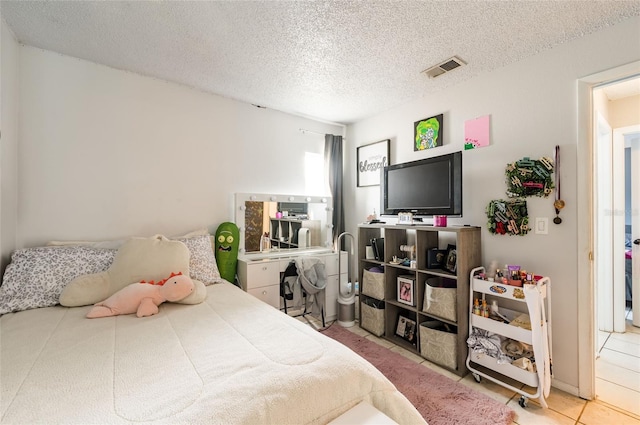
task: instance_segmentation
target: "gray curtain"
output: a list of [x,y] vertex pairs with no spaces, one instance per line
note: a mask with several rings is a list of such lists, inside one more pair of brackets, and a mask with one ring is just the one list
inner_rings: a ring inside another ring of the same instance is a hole
[[[325,166],[328,171],[328,180],[332,198],[333,198],[333,213],[332,218],[333,226],[333,240],[334,244],[341,233],[345,231],[344,209],[343,200],[343,148],[342,144],[343,140],[342,136],[327,134],[325,136]],[[344,247],[338,247],[340,250]]]

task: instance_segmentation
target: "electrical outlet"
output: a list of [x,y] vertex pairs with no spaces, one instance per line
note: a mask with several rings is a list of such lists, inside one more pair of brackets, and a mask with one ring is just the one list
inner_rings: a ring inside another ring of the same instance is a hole
[[535,220],[535,234],[548,234],[548,218],[546,217],[536,217]]

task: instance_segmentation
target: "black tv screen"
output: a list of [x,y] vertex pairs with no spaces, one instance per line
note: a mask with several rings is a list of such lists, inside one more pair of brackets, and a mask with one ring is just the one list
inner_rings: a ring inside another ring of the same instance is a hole
[[381,210],[383,215],[395,215],[401,212],[410,212],[417,216],[430,216],[437,215],[462,216],[462,152],[456,152],[450,154],[399,164],[391,165],[384,168],[381,183]]

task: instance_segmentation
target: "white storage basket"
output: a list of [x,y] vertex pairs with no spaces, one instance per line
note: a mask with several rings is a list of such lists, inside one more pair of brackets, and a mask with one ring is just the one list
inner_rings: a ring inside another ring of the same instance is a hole
[[380,273],[370,272],[367,270],[363,270],[362,294],[381,300],[385,299],[384,283],[384,279],[385,273]]
[[438,321],[428,321],[420,324],[420,352],[423,357],[437,364],[442,365],[454,370],[457,368],[457,347],[456,342],[457,338],[457,334],[439,330],[444,324]]
[[360,307],[361,309],[361,327],[367,330],[377,336],[381,336],[385,334],[384,308],[378,308],[368,305],[363,302]]
[[457,290],[455,287],[451,288],[434,286],[430,285],[430,280],[432,284],[439,282],[439,279],[428,279],[425,284],[425,288],[423,304],[423,311],[430,314],[455,322],[457,321],[457,298],[456,294]]

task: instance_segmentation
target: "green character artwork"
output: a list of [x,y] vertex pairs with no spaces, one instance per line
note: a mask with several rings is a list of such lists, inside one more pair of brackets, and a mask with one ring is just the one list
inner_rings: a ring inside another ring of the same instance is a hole
[[217,229],[215,235],[215,255],[219,271],[222,278],[230,282],[235,283],[236,270],[239,246],[239,229],[233,222],[223,222]]
[[414,122],[414,151],[429,149],[443,145],[443,127],[442,123],[443,119],[443,114],[437,115],[437,116]]

